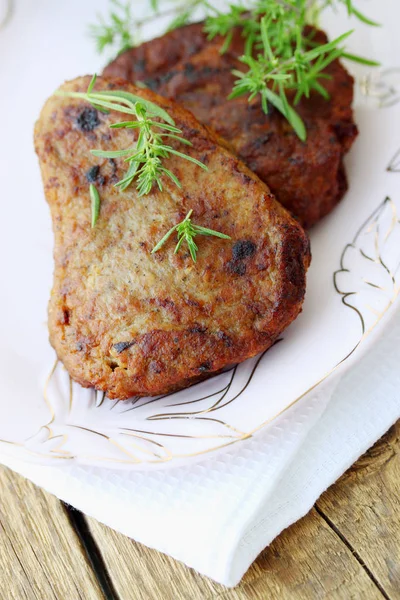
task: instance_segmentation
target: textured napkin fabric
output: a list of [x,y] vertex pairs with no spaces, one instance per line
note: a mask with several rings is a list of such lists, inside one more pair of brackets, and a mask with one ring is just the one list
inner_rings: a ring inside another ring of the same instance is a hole
[[74,466],[46,467],[20,462],[4,457],[0,460],[66,502],[136,540],[170,555],[223,584],[235,586],[259,553],[285,528],[308,512],[322,492],[331,484],[400,417],[400,311],[374,346],[340,381],[328,381],[254,438],[240,443],[226,451],[201,463],[159,472],[132,472]]

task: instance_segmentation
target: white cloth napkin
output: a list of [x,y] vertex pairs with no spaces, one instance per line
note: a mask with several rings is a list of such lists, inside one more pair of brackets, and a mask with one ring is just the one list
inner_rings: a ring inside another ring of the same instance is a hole
[[259,553],[284,529],[308,512],[322,492],[330,485],[400,417],[400,311],[372,350],[338,382],[328,382],[293,407],[292,418],[284,416],[254,438],[238,444],[229,451],[196,464],[160,472],[128,472],[78,466],[45,467],[0,457],[4,463],[63,500],[91,516],[140,542],[168,554],[227,586],[235,586]]

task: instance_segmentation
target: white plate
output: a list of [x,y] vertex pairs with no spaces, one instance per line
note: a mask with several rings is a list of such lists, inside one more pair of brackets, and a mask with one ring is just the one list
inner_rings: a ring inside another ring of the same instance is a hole
[[[141,398],[126,402],[113,402],[72,382],[61,364],[57,364],[48,342],[46,311],[52,276],[52,238],[50,222],[32,142],[32,128],[44,101],[63,80],[102,69],[102,64],[85,32],[97,9],[104,10],[108,2],[70,0],[66,2],[16,0],[12,16],[0,33],[0,113],[2,117],[2,143],[0,149],[3,212],[0,245],[2,292],[0,299],[0,451],[43,463],[65,463],[72,459],[83,464],[146,469],[177,465],[253,435],[333,373],[339,373],[367,350],[397,308],[400,274],[400,76],[392,58],[400,56],[400,40],[396,29],[399,13],[396,0],[368,3],[368,13],[384,22],[382,30],[358,25],[351,50],[379,58],[384,66],[379,71],[350,67],[357,77],[356,120],[361,132],[347,160],[350,189],[341,205],[311,233],[313,260],[308,279],[308,289],[303,313],[268,353],[243,364],[233,370],[184,391],[158,399]],[[328,21],[327,28],[333,35],[349,26],[341,13]]]

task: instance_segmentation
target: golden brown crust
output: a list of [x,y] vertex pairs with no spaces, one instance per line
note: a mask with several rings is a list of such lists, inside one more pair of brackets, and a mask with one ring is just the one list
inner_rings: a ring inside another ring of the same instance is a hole
[[[323,81],[331,98],[328,102],[318,94],[312,94],[310,99],[303,99],[296,108],[306,124],[308,134],[307,143],[301,142],[281,114],[272,107],[268,116],[264,114],[260,102],[256,99],[249,104],[246,97],[227,100],[235,80],[231,69],[245,69],[238,58],[243,52],[243,39],[238,32],[234,36],[229,52],[220,56],[221,38],[208,42],[202,30],[202,23],[198,23],[166,34],[118,56],[103,72],[107,75],[118,75],[131,81],[140,80],[159,93],[176,100],[192,111],[196,118],[216,131],[247,166],[265,181],[281,203],[306,227],[310,227],[332,210],[345,193],[347,186],[342,157],[350,148],[357,134],[352,111],[353,79],[337,59],[325,71],[332,79]],[[315,33],[315,41],[322,44],[328,40],[322,31]]]
[[[269,347],[300,312],[305,292],[306,272],[310,258],[308,237],[301,228],[276,201],[266,186],[234,156],[218,145],[215,137],[188,112],[173,102],[123,81],[103,78],[95,85],[99,88],[121,87],[166,107],[193,146],[188,152],[208,165],[208,172],[177,157],[166,162],[182,182],[182,191],[165,179],[163,192],[153,189],[148,196],[139,199],[134,184],[121,194],[113,185],[125,168],[121,158],[114,161],[92,157],[91,148],[120,149],[132,145],[136,134],[133,130],[110,130],[108,124],[121,119],[118,114],[89,113],[86,102],[53,95],[47,102],[35,127],[35,145],[40,161],[46,197],[51,210],[55,239],[54,258],[55,262],[54,283],[49,306],[49,326],[51,343],[73,378],[82,384],[107,392],[109,397],[124,399],[134,395],[155,395],[183,387],[228,365],[240,362]],[[151,249],[167,230],[186,215],[193,208],[194,222],[230,234],[232,241],[208,237],[198,238],[199,252],[196,265],[185,252],[175,255],[172,239],[158,254],[150,254]],[[101,198],[100,217],[95,228],[91,229],[88,181],[95,178]],[[65,90],[86,91],[90,78],[84,77],[64,84]]]

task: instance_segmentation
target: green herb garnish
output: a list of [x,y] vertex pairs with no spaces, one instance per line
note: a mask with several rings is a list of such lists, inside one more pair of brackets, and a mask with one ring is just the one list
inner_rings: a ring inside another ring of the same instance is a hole
[[132,46],[136,41],[133,33],[134,29],[134,23],[131,12],[131,3],[127,2],[124,4],[118,0],[110,0],[113,7],[109,16],[108,24],[100,14],[98,17],[99,23],[89,26],[89,34],[95,40],[97,52],[102,53],[107,46],[111,46],[117,43],[120,53]]
[[[307,137],[305,125],[299,115],[289,103],[287,97],[287,91],[295,91],[294,106],[298,103],[303,96],[309,97],[311,90],[315,90],[328,100],[329,96],[319,80],[327,77],[323,72],[327,65],[343,54],[338,45],[351,34],[351,30],[327,44],[319,45],[305,52],[302,47],[302,39],[299,35],[291,56],[281,61],[273,51],[269,42],[268,29],[271,23],[271,17],[263,17],[260,22],[263,52],[255,59],[249,54],[242,57],[241,61],[250,69],[246,72],[235,70],[233,72],[237,79],[229,99],[248,94],[250,101],[259,93],[264,113],[268,113],[268,104],[272,105],[284,115],[303,142]],[[289,56],[289,50],[284,54]]]
[[88,32],[90,36],[94,41],[98,52],[102,54],[107,47],[116,48],[119,54],[131,47],[137,45],[142,42],[142,31],[144,26],[154,20],[154,17],[168,17],[172,15],[173,19],[167,29],[172,30],[187,24],[192,17],[196,8],[204,6],[207,3],[203,0],[191,0],[171,6],[160,12],[160,4],[159,0],[149,0],[150,7],[154,13],[139,19],[134,17],[131,10],[132,1],[110,0],[111,8],[109,15],[105,18],[99,14],[98,17],[98,22],[89,26]]
[[94,228],[97,222],[99,216],[100,210],[100,197],[97,188],[91,183],[89,188],[91,201],[91,227]]
[[175,231],[177,232],[178,241],[175,248],[174,253],[178,253],[183,243],[186,242],[191,256],[194,262],[196,262],[198,248],[194,240],[196,235],[213,236],[224,239],[231,239],[230,236],[217,231],[194,224],[191,220],[191,217],[193,210],[190,210],[184,220],[172,227],[156,245],[151,252],[153,253],[157,252],[166,242]]
[[147,194],[151,191],[154,182],[162,190],[162,176],[167,176],[180,188],[181,184],[172,171],[163,166],[163,161],[173,154],[193,163],[207,171],[206,165],[191,156],[176,150],[167,143],[170,138],[188,146],[192,146],[191,142],[181,137],[182,131],[175,126],[175,122],[167,112],[157,105],[136,95],[121,90],[93,91],[96,79],[94,74],[86,93],[80,92],[66,92],[59,90],[56,94],[68,97],[86,100],[95,108],[103,112],[115,111],[131,115],[135,119],[112,124],[110,128],[118,128],[137,129],[139,133],[134,147],[114,151],[92,150],[92,154],[99,157],[108,158],[125,157],[125,161],[129,164],[126,174],[116,185],[124,190],[136,179],[136,186],[140,197]]
[[[313,41],[314,30],[307,29],[307,25],[317,25],[320,14],[325,8],[344,5],[349,15],[368,25],[375,26],[380,25],[367,17],[354,6],[352,0],[254,0],[241,4],[231,4],[226,12],[219,11],[206,0],[193,0],[179,4],[174,9],[170,8],[163,13],[159,11],[159,0],[150,0],[151,6],[161,16],[174,12],[175,16],[168,30],[180,27],[191,21],[198,7],[203,8],[206,14],[204,29],[211,41],[217,35],[225,38],[221,48],[222,54],[229,49],[235,27],[240,27],[245,43],[244,55],[240,59],[247,69],[233,71],[236,78],[230,98],[248,95],[249,101],[259,94],[264,112],[268,114],[269,106],[274,106],[289,122],[301,140],[306,140],[306,128],[295,107],[303,96],[308,97],[313,90],[325,98],[329,98],[323,82],[329,77],[324,71],[331,62],[338,58],[344,58],[370,66],[378,66],[377,62],[346,52],[342,45],[351,32],[345,33],[327,44],[319,45]],[[119,35],[121,50],[125,49],[125,39],[120,32],[120,20],[113,15],[111,19],[111,28],[114,33],[107,36],[114,41]],[[137,32],[147,19],[136,21],[133,27]],[[103,49],[102,38],[97,37],[97,45]],[[124,9],[130,19],[129,1]],[[124,21],[128,29],[128,16]]]
[[349,0],[332,0],[327,3],[321,0],[311,3],[306,0],[260,0],[254,3],[251,14],[242,6],[231,6],[229,13],[222,13],[214,9],[205,22],[205,29],[211,40],[218,34],[226,37],[220,52],[226,52],[231,42],[233,27],[240,27],[245,41],[245,54],[239,59],[248,69],[244,71],[233,70],[236,79],[230,99],[247,94],[250,102],[256,95],[260,95],[264,112],[268,113],[270,105],[275,107],[286,118],[302,141],[307,137],[305,125],[295,108],[303,96],[309,97],[312,90],[329,100],[329,95],[323,84],[329,77],[324,71],[334,60],[342,57],[375,67],[378,63],[361,57],[345,53],[342,44],[353,31],[348,31],[330,42],[320,45],[316,44],[313,39],[314,30],[307,30],[306,26],[315,20],[320,11],[328,5],[345,3],[348,13],[369,24],[377,25],[354,8]]

